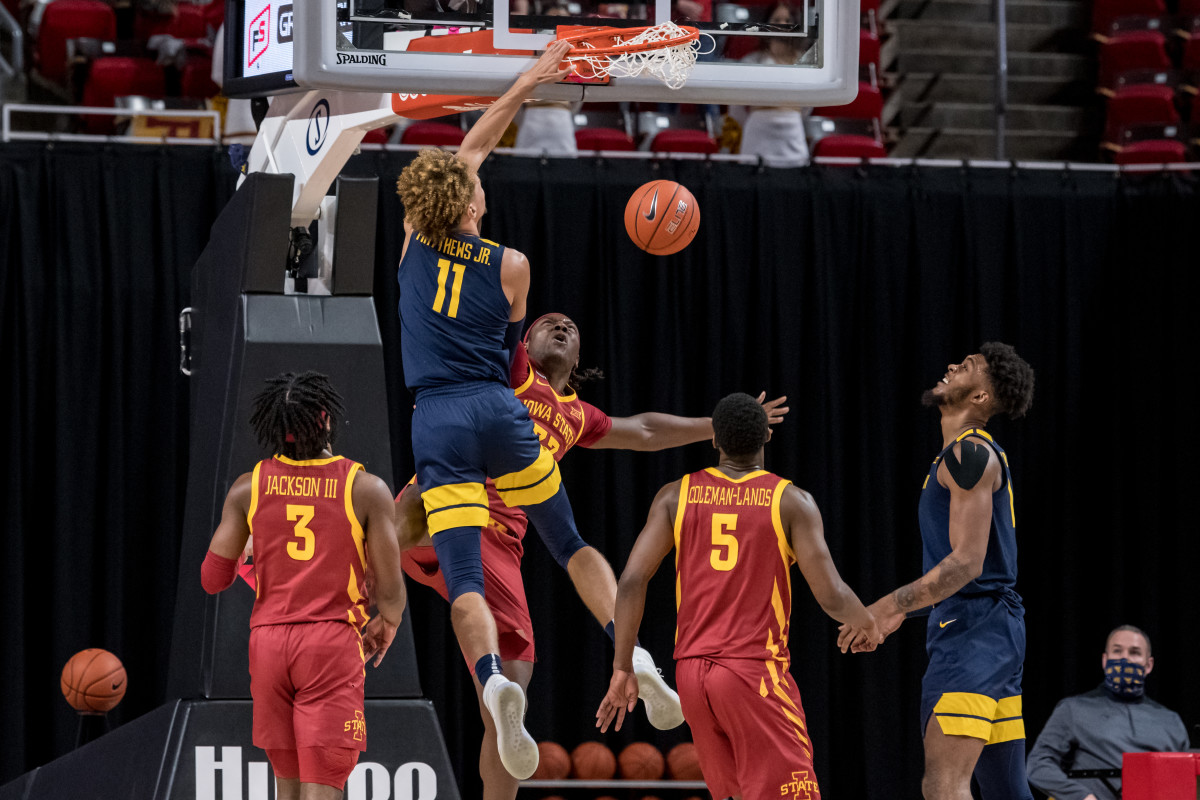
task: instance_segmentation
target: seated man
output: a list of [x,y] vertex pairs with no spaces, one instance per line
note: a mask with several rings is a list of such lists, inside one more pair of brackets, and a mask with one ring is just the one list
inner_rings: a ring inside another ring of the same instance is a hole
[[1189,739],[1180,716],[1144,695],[1144,680],[1154,667],[1149,638],[1143,631],[1131,625],[1121,625],[1109,633],[1102,659],[1104,683],[1092,691],[1060,701],[1035,743],[1027,759],[1027,777],[1034,787],[1058,800],[1120,800],[1119,778],[1070,778],[1068,772],[1075,770],[1120,769],[1124,752],[1179,751],[1189,749]]

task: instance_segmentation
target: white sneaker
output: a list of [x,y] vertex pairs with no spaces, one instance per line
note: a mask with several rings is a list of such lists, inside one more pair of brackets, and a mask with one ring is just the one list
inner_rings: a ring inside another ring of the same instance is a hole
[[492,675],[484,687],[483,700],[496,725],[498,751],[503,765],[510,774],[519,780],[528,779],[536,770],[539,763],[539,751],[536,743],[523,726],[526,698],[520,685],[500,675]]
[[647,718],[656,729],[666,730],[675,728],[685,722],[678,695],[664,680],[650,653],[640,646],[635,646],[632,660],[640,697],[645,703]]

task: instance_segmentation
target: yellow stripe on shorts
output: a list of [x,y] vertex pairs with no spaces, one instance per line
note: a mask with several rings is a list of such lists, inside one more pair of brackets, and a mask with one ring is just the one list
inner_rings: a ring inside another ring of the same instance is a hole
[[435,487],[422,493],[422,497],[427,517],[430,536],[445,530],[458,527],[482,527],[487,525],[489,518],[487,493],[482,483],[462,483]]
[[544,448],[540,448],[538,457],[531,465],[519,471],[495,479],[494,483],[500,497],[508,507],[535,505],[551,498],[557,493],[561,485],[561,477],[556,463],[552,455]]
[[950,692],[942,695],[935,707],[933,713],[943,733],[947,735],[960,735],[984,740],[988,744],[996,744],[1025,738],[1020,695],[1003,698],[998,701],[981,694],[960,692]]

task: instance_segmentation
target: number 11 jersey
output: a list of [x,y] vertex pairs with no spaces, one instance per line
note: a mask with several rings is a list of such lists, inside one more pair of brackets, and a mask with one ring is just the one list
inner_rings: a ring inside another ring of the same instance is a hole
[[494,242],[466,234],[452,234],[435,247],[423,234],[413,232],[398,269],[397,278],[400,290],[401,353],[406,386],[412,391],[484,381],[507,385],[510,357],[503,344],[511,308],[502,286],[501,269],[505,248]]

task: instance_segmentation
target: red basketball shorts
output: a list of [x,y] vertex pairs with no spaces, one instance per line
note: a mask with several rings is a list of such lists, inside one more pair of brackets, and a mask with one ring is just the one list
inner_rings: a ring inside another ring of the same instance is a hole
[[[520,568],[523,551],[522,541],[503,526],[492,520],[481,532],[481,553],[484,576],[484,588],[485,600],[495,620],[499,636],[500,655],[502,660],[535,662],[534,636]],[[402,565],[405,573],[414,580],[436,590],[446,600],[449,595],[433,546],[420,546],[405,551],[402,556]],[[473,669],[474,664],[469,662],[468,667]]]
[[366,749],[366,727],[364,715],[364,659],[359,632],[346,622],[324,621],[320,622],[258,626],[251,630],[249,645],[249,664],[253,705],[253,744],[265,750],[292,750],[309,747],[340,747],[362,751]]
[[704,779],[713,797],[741,796],[747,800],[782,797],[791,800],[817,800],[821,797],[812,763],[812,752],[799,693],[789,673],[779,670],[777,663],[745,659],[712,660],[705,658],[684,658],[676,662],[676,681],[684,716],[691,729]]

